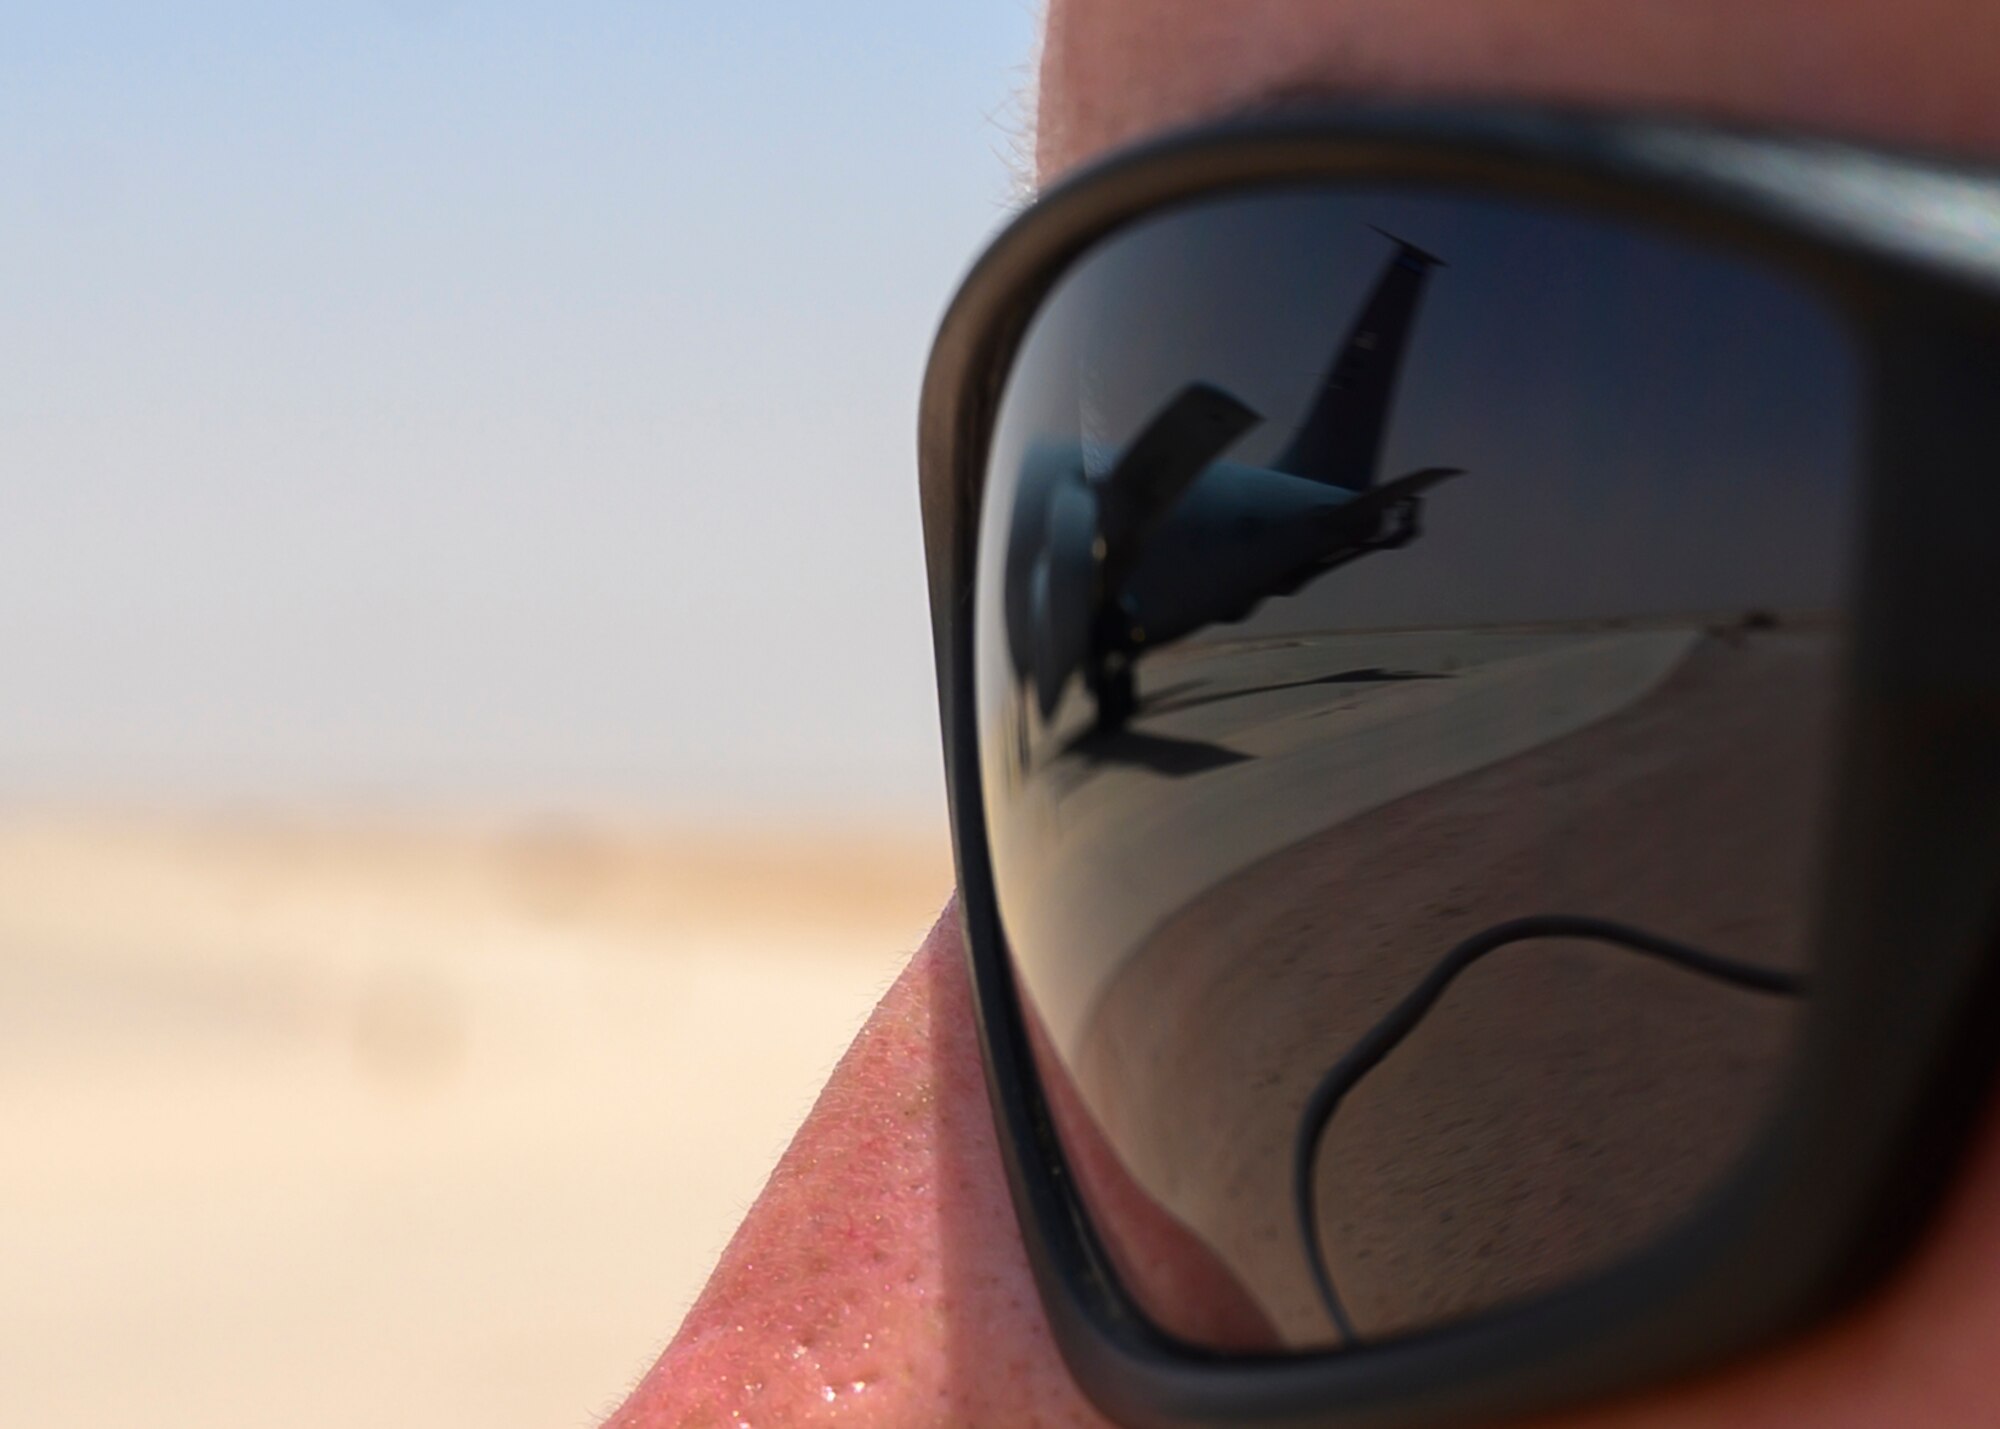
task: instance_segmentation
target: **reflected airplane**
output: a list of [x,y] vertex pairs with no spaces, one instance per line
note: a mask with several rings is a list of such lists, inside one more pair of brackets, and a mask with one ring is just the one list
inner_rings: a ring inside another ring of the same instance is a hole
[[1206,382],[1190,383],[1158,410],[1106,475],[1093,481],[1074,449],[1046,448],[1030,453],[1022,473],[1010,533],[1005,576],[1007,636],[1016,679],[1033,683],[1042,717],[1051,716],[1070,678],[1080,672],[1095,701],[1100,729],[1119,729],[1136,709],[1135,666],[1141,655],[1214,624],[1242,620],[1267,598],[1287,594],[1361,556],[1406,545],[1419,534],[1423,494],[1462,469],[1425,468],[1377,485],[1376,467],[1399,368],[1424,286],[1441,259],[1387,232],[1396,247],[1329,368],[1291,443],[1266,467],[1217,460],[1262,417],[1232,395]]

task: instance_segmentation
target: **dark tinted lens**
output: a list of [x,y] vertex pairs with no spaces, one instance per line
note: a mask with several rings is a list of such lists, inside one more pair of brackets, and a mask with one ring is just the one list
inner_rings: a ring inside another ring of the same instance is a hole
[[1755,263],[1574,214],[1407,190],[1287,189],[1182,207],[1120,232],[1080,260],[1046,301],[1012,371],[990,454],[977,574],[978,722],[993,875],[1043,1082],[1091,1217],[1132,1293],[1173,1334],[1214,1347],[1322,1346],[1388,1338],[1502,1307],[1614,1267],[1688,1215],[1743,1155],[1771,1111],[1804,1016],[1810,874],[1827,754],[1859,426],[1857,360],[1841,324],[1810,295]]

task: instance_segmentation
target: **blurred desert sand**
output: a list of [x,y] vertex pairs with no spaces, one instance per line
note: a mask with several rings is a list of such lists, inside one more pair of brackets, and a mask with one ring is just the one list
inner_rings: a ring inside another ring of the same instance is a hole
[[941,832],[670,834],[595,826],[36,813],[0,816],[0,1424],[265,1426],[583,1426],[614,1406],[669,1334],[839,1053],[943,902],[951,875]]

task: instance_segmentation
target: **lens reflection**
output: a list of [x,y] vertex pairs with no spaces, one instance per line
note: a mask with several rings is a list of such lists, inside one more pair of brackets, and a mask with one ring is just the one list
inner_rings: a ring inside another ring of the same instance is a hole
[[1032,326],[1010,378],[991,449],[978,558],[976,656],[984,792],[998,901],[1052,1113],[1098,1232],[1134,1296],[1170,1333],[1215,1348],[1316,1347],[1393,1338],[1558,1289],[1644,1248],[1716,1186],[1764,1123],[1804,1012],[1807,895],[1830,717],[1858,415],[1855,358],[1837,321],[1807,295],[1745,262],[1569,214],[1417,192],[1338,189],[1245,194],[1160,215],[1104,241],[1065,276]]

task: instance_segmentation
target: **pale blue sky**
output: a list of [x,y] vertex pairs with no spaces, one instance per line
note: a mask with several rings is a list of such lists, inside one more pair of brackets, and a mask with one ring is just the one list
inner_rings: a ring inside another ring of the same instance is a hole
[[0,10],[0,532],[0,797],[445,805],[693,816],[783,811],[933,816],[941,800],[915,498],[915,392],[931,327],[966,261],[1007,210],[1006,120],[1033,38],[1029,0],[934,3],[429,3],[85,4]]

